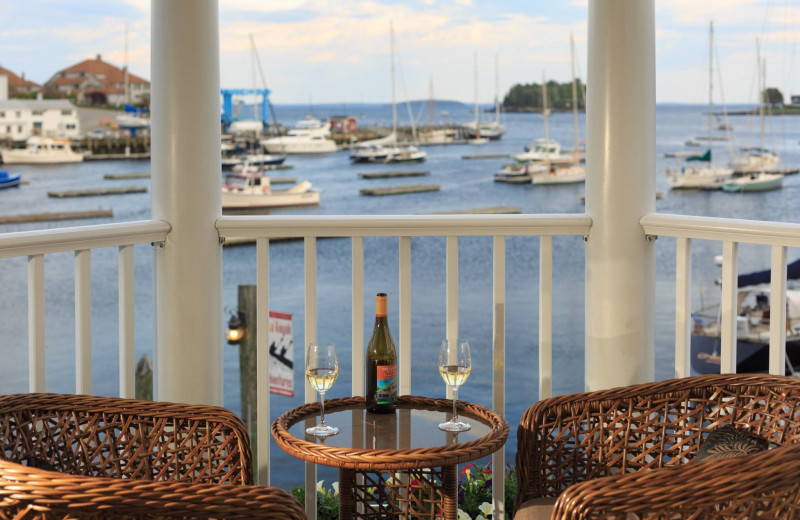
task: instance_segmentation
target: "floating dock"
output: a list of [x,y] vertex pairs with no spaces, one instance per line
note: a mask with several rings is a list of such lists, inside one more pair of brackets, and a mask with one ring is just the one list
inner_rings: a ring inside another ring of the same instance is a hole
[[517,214],[521,213],[521,207],[515,206],[508,206],[504,205],[469,209],[455,210],[428,213],[431,215],[444,215],[467,214]]
[[440,191],[440,185],[407,185],[405,186],[401,186],[381,188],[365,188],[360,190],[360,195],[377,196],[396,195],[403,194],[425,192]]
[[495,153],[497,154],[481,154],[463,155],[461,158],[464,160],[491,159],[500,158],[509,158],[510,154]]
[[113,188],[90,189],[80,190],[50,191],[47,193],[49,197],[62,198],[111,195],[127,194],[147,192],[147,187],[141,186],[129,186],[131,187]]
[[10,224],[36,222],[64,220],[86,219],[93,218],[106,218],[114,216],[112,210],[105,210],[100,209],[96,210],[67,212],[50,212],[31,214],[0,216],[0,224]]
[[297,178],[295,177],[270,177],[270,184],[293,184],[297,182]]
[[112,174],[105,174],[102,179],[109,180],[124,180],[131,179],[150,178],[151,174],[148,172],[140,172],[136,173],[132,173]]
[[87,154],[83,157],[85,161],[110,160],[135,160],[150,159],[151,156],[149,152],[143,153],[132,153],[128,154],[122,153],[93,154]]
[[430,171],[390,171],[385,172],[380,172],[358,173],[359,177],[366,179],[379,179],[403,177],[414,177],[430,175]]

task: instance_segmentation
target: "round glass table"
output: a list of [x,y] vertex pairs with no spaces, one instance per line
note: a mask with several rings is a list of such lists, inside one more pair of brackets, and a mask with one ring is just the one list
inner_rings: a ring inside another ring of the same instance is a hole
[[374,414],[366,412],[364,397],[353,397],[327,400],[325,404],[325,422],[339,428],[340,434],[324,438],[316,438],[305,433],[305,429],[319,421],[320,406],[319,402],[302,405],[284,413],[272,425],[272,433],[279,447],[291,455],[306,461],[339,468],[339,520],[392,517],[398,515],[407,517],[457,519],[457,465],[489,455],[503,446],[510,428],[504,419],[486,408],[464,401],[457,402],[458,416],[472,425],[470,430],[458,433],[444,432],[437,427],[452,416],[452,400],[402,395],[398,400],[395,414]]

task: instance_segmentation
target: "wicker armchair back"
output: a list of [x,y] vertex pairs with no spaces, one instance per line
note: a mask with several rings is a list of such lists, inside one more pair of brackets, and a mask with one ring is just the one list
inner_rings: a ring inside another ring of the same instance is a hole
[[252,471],[249,439],[242,423],[234,414],[224,408],[77,395],[41,394],[0,396],[0,519],[111,518],[306,518],[298,501],[282,490],[252,486]]
[[[679,470],[683,477],[671,472],[640,472],[640,470],[683,466],[697,454],[702,439],[714,429],[725,424],[746,426],[775,445],[791,444],[800,439],[800,380],[779,376],[727,374],[694,377],[550,398],[531,406],[523,415],[518,432],[517,472],[518,480],[517,507],[532,498],[560,496],[568,487],[584,482],[567,492],[560,502],[562,510],[567,502],[578,508],[575,497],[591,489],[593,497],[601,494],[623,496],[617,486],[640,478],[660,483],[649,493],[657,493],[673,504],[683,498],[676,490],[665,486],[665,479],[678,485],[677,478],[688,484],[688,475],[700,474],[710,489],[723,490],[720,481],[709,480],[716,471],[724,480],[726,463],[732,470],[761,460],[768,461],[790,455],[796,458],[799,446],[790,446],[746,457],[741,460],[697,464]],[[779,492],[789,497],[797,497],[800,487],[799,462],[793,462],[792,484]],[[631,508],[622,501],[617,502],[616,515]],[[684,518],[673,511],[669,518]],[[614,475],[613,479],[593,480]]]

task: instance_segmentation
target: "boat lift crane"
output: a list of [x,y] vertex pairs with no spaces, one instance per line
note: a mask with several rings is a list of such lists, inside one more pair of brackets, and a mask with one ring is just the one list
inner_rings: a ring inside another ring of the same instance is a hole
[[[261,121],[266,129],[268,124],[269,110],[268,112],[269,104],[268,97],[271,92],[269,89],[221,89],[222,101],[222,111],[221,120],[224,128],[226,129],[235,121],[243,119],[256,119],[260,117]],[[249,116],[235,115],[233,109],[233,100],[234,96],[255,96],[261,96],[261,110],[257,110],[258,114],[253,114]]]

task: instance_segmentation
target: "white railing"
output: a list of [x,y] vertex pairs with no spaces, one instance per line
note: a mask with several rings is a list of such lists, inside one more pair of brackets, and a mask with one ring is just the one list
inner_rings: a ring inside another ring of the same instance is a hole
[[119,277],[119,392],[121,397],[133,398],[135,394],[134,315],[134,264],[133,245],[143,243],[164,241],[171,226],[163,221],[153,220],[48,230],[10,233],[0,235],[0,258],[28,257],[28,304],[29,392],[45,392],[45,255],[63,252],[74,252],[76,375],[76,394],[91,394],[91,344],[91,272],[90,251],[97,248],[118,247]]
[[721,342],[721,373],[736,373],[736,336],[738,253],[739,243],[771,245],[771,272],[779,275],[771,277],[769,370],[770,374],[784,374],[785,369],[787,261],[787,247],[800,247],[800,225],[796,224],[704,217],[658,214],[650,214],[639,220],[647,235],[668,236],[677,238],[676,283],[675,377],[684,377],[690,374],[691,295],[691,251],[692,239],[703,239],[723,242],[721,316],[720,338]]
[[[352,243],[352,395],[363,394],[364,300],[364,237],[397,237],[399,248],[399,386],[401,394],[411,394],[411,237],[446,236],[446,320],[448,337],[458,337],[458,236],[493,236],[493,409],[502,416],[505,412],[505,237],[509,236],[538,236],[540,241],[539,276],[539,399],[552,395],[552,288],[553,236],[588,236],[592,222],[586,215],[519,215],[437,216],[314,216],[222,217],[216,222],[220,238],[254,239],[256,243],[257,271],[257,366],[258,396],[268,396],[268,371],[269,248],[271,239],[298,238],[304,239],[305,337],[308,342],[316,339],[316,242],[321,237],[348,237]],[[76,392],[91,394],[90,249],[119,247],[119,301],[120,397],[134,397],[133,314],[133,244],[165,241],[171,226],[161,220],[146,221],[5,234],[0,235],[0,258],[28,257],[29,391],[46,392],[44,350],[44,257],[51,253],[74,252],[75,290]],[[794,224],[658,214],[651,214],[639,220],[646,235],[675,237],[677,241],[676,282],[675,377],[690,375],[691,302],[690,298],[692,239],[717,241],[723,244],[721,335],[722,343],[721,372],[736,372],[736,286],[738,244],[758,244],[772,246],[771,272],[783,274],[772,277],[770,319],[770,373],[782,374],[785,368],[786,262],[788,247],[800,247],[800,225]],[[257,476],[259,483],[268,484],[270,462],[268,428],[259,428],[255,442],[258,447]],[[305,474],[309,514],[314,514],[316,468],[309,464]],[[502,517],[504,479],[493,479],[494,510]],[[269,399],[257,399],[257,419],[270,417]],[[505,451],[493,455],[493,467],[505,467]],[[314,401],[314,391],[306,384],[305,402]]]
[[[399,389],[401,394],[411,394],[411,237],[430,236],[446,236],[446,333],[448,338],[458,338],[458,236],[493,236],[493,348],[492,408],[501,416],[505,416],[505,236],[540,236],[540,283],[539,364],[540,398],[551,396],[552,374],[551,352],[552,340],[552,236],[557,235],[587,236],[592,222],[586,215],[364,216],[298,217],[222,217],[216,223],[221,238],[257,240],[257,379],[258,383],[257,424],[263,424],[261,418],[270,418],[268,393],[267,328],[269,301],[269,281],[268,276],[269,240],[302,237],[304,241],[305,297],[305,342],[316,341],[316,239],[322,237],[346,237],[352,240],[352,395],[363,395],[364,237],[397,237],[399,249],[399,332],[398,339]],[[259,427],[256,440],[258,448],[257,472],[259,484],[269,483],[269,431]],[[316,468],[314,464],[306,463],[306,511],[310,518],[315,518],[315,494]],[[493,481],[493,490],[495,518],[504,518],[504,479],[496,477]],[[505,468],[505,449],[493,454],[492,463],[495,468]],[[306,382],[305,401],[312,402],[316,399],[313,389]]]

